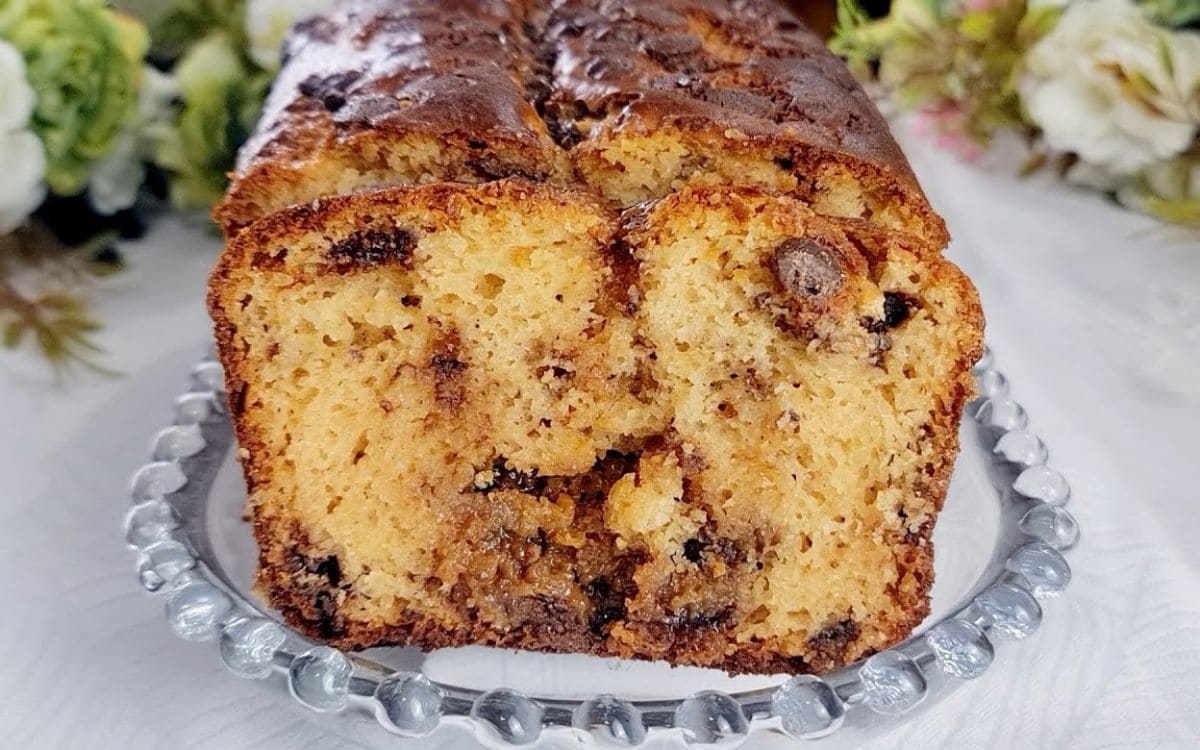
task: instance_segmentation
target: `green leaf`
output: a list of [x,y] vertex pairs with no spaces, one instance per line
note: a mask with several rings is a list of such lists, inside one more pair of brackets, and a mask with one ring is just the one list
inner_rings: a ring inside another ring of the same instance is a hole
[[60,362],[66,359],[68,351],[62,338],[50,329],[46,328],[36,328],[36,341],[39,348],[45,357],[52,362]]
[[1139,0],[1139,4],[1148,12],[1153,19],[1160,23],[1173,28],[1181,28],[1195,25],[1200,22],[1200,0]]
[[13,320],[6,325],[3,332],[2,344],[5,349],[14,349],[18,347],[23,339],[27,329],[25,322],[20,320]]
[[1157,218],[1166,221],[1179,224],[1200,226],[1200,197],[1195,197],[1176,200],[1167,200],[1155,197],[1146,197],[1143,201],[1143,205],[1146,211]]
[[1174,78],[1175,74],[1175,67],[1172,52],[1168,40],[1165,35],[1158,36],[1158,51],[1160,60],[1168,74],[1169,77]]
[[34,304],[40,307],[61,312],[71,312],[80,310],[83,306],[82,300],[78,297],[72,294],[64,292],[54,292],[45,294],[36,299]]

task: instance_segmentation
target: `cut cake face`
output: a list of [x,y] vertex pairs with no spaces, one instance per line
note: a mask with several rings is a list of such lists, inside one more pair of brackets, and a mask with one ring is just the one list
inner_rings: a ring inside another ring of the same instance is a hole
[[693,186],[621,213],[593,193],[515,179],[484,184],[402,187],[326,199],[277,213],[236,234],[213,275],[210,299],[249,485],[263,591],[294,627],[339,646],[487,644],[652,659],[748,672],[825,671],[897,642],[926,615],[933,567],[929,539],[957,448],[957,424],[981,346],[979,301],[967,279],[926,242],[861,221],[822,217],[795,197],[749,188]]

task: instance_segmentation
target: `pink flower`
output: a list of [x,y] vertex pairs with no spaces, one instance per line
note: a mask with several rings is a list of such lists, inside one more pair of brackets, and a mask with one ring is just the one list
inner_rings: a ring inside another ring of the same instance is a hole
[[946,100],[917,111],[915,118],[914,130],[921,137],[933,137],[937,146],[948,151],[965,160],[972,161],[977,160],[983,153],[983,147],[969,135],[966,129],[967,117],[957,102]]

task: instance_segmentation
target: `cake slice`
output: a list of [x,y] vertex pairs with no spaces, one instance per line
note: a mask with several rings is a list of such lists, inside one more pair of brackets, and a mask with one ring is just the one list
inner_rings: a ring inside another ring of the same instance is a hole
[[213,274],[209,298],[250,495],[262,591],[293,627],[339,647],[483,644],[669,661],[741,672],[826,671],[899,641],[926,615],[932,572],[930,536],[957,449],[957,426],[980,347],[981,316],[972,285],[930,242],[862,220],[822,217],[797,196],[748,187],[694,185],[624,212],[596,193],[515,178],[475,185],[441,183],[331,197],[269,215],[234,235]]

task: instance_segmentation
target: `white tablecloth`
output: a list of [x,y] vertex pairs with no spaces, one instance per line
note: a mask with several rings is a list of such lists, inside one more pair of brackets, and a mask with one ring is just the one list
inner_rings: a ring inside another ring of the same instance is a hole
[[[934,203],[945,213],[957,240],[950,254],[972,275],[981,292],[996,360],[1075,492],[1070,507],[1080,521],[1085,538],[1070,557],[1076,577],[1064,597],[1049,603],[1043,630],[1026,642],[1004,645],[991,672],[876,745],[883,748],[1200,748],[1200,438],[1200,246],[1087,193],[1071,191],[1046,177],[1020,181],[1004,166],[962,165],[915,141],[907,147]],[[122,377],[81,376],[53,386],[34,357],[0,356],[0,746],[5,748],[274,749],[355,747],[331,721],[307,714],[276,688],[231,677],[219,664],[213,645],[178,642],[164,623],[160,602],[140,591],[118,529],[130,470],[146,459],[148,437],[163,424],[207,333],[202,287],[219,242],[176,219],[166,219],[145,239],[125,247],[132,267],[100,290],[98,312],[107,325],[99,340]],[[446,746],[472,747],[465,733]]]

